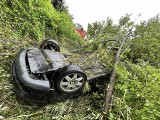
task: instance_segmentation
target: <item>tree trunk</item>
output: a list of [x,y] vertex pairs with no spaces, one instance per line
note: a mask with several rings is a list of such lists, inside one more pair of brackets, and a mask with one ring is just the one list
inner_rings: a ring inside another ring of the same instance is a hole
[[[107,120],[105,119],[109,117],[109,112],[112,106],[112,97],[114,89],[115,80],[116,76],[117,76],[115,67],[114,67],[111,75],[110,79],[110,83],[109,83],[107,88],[106,91],[105,100],[104,105],[103,109],[104,107],[103,111],[104,115],[103,115],[102,119]],[[119,63],[120,59],[119,57],[121,53],[122,49],[122,48],[124,44],[127,39],[127,37],[125,37],[122,42],[117,52],[116,56],[115,65],[114,66],[115,66]]]

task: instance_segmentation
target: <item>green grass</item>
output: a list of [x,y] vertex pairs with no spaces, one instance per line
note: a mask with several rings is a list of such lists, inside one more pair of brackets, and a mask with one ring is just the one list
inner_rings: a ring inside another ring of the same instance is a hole
[[[97,111],[94,103],[92,99],[92,94],[87,93],[82,94],[79,96],[71,99],[67,99],[62,101],[55,101],[41,105],[43,104],[38,104],[28,103],[17,97],[16,98],[16,94],[14,91],[13,80],[12,82],[10,71],[10,59],[3,61],[3,67],[0,67],[0,115],[9,120],[52,120],[50,119],[57,120],[89,120],[99,118],[100,114],[100,111]],[[7,66],[6,68],[4,67]]]

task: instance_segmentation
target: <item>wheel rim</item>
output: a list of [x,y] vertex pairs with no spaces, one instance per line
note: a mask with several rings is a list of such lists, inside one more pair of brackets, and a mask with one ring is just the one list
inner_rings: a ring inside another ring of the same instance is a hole
[[54,51],[58,51],[58,47],[51,43],[46,43],[43,47],[44,49],[48,49]]
[[79,89],[80,87],[81,89],[81,85],[82,86],[84,82],[84,78],[82,77],[83,76],[77,73],[73,73],[71,74],[70,74],[64,77],[60,82],[60,87],[63,91],[68,92],[73,92]]

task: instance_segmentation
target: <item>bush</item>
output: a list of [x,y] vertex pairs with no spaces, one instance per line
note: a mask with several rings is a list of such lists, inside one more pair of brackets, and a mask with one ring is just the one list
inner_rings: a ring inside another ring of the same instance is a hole
[[133,62],[136,63],[141,59],[145,61],[150,63],[152,65],[158,67],[160,67],[160,54],[158,54],[160,49],[160,42],[159,37],[160,39],[160,32],[159,34],[160,28],[160,20],[158,16],[155,17],[151,19],[146,22],[142,22],[141,24],[136,26],[135,36],[133,40],[134,42],[134,43],[131,47],[131,52],[129,56],[129,59],[132,59]]
[[158,120],[159,117],[160,119],[160,107],[159,109],[160,104],[159,100],[160,86],[159,88],[160,82],[160,69],[158,68],[153,67],[148,64],[144,63],[137,64],[133,64],[129,62],[125,63],[122,63],[116,67],[117,73],[118,73],[118,77],[116,82],[114,98],[114,107],[110,114],[111,114],[110,119],[132,119],[139,120],[143,119],[148,120]]
[[50,0],[23,0],[11,0],[13,1],[7,0],[3,0],[0,4],[1,8],[0,23],[2,29],[4,29],[0,31],[4,34],[9,32],[7,31],[12,31],[12,36],[16,33],[19,37],[20,38],[24,38],[22,37],[27,36],[33,40],[35,40],[39,41],[46,38],[53,38],[66,37],[75,40],[79,40],[79,38],[75,33],[73,29],[73,25],[71,17],[67,12],[61,12],[61,13],[55,10],[52,5]]

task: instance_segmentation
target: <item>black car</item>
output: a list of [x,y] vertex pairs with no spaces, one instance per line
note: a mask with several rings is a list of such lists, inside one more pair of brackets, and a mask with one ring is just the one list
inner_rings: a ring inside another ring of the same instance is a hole
[[[67,55],[60,53],[60,48],[57,42],[57,41],[50,39],[51,40],[46,40],[40,45],[40,49],[35,47],[30,47],[26,49],[21,49],[16,56],[12,64],[12,75],[13,79],[15,82],[15,87],[17,95],[25,100],[29,101],[38,102],[44,102],[52,99],[56,99],[69,98],[76,95],[82,91],[85,84],[87,80],[87,77],[83,69],[79,66],[73,64],[69,64],[66,59],[67,59]],[[99,76],[103,76],[105,75],[101,75]]]

